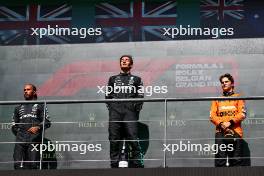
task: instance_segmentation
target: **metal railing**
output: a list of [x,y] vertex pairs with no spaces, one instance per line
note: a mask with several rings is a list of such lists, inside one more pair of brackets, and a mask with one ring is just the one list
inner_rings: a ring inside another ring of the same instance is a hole
[[[89,100],[44,100],[24,101],[0,101],[0,105],[7,105],[28,104],[33,104],[31,103],[38,104],[44,104],[44,109],[46,109],[47,104],[71,104],[92,103],[98,103],[119,102],[164,102],[164,124],[167,124],[167,106],[168,102],[179,102],[192,101],[190,102],[197,101],[203,101],[224,100],[264,100],[264,96],[246,96],[248,97],[242,96],[244,97],[208,97],[188,98],[147,98],[143,98],[123,99],[103,99],[97,100],[99,99]],[[167,125],[164,125],[164,144],[167,145],[167,140],[168,142],[167,135]],[[165,168],[167,164],[166,163],[166,150],[163,155],[163,167]],[[45,130],[43,130],[42,139],[42,145],[43,143]],[[40,164],[40,168],[41,170],[41,165],[42,157],[41,155]],[[43,129],[45,129],[44,126],[45,123],[43,121]],[[44,110],[44,112],[44,118],[46,115]]]
[[24,101],[0,101],[0,105],[6,105],[25,104],[39,103],[54,104],[71,104],[90,103],[98,103],[117,102],[159,102],[186,101],[203,101],[222,100],[264,100],[264,96],[243,96],[239,97],[207,97],[187,98],[183,98],[185,97],[179,98],[143,98],[123,99],[105,99],[83,100],[44,100]]

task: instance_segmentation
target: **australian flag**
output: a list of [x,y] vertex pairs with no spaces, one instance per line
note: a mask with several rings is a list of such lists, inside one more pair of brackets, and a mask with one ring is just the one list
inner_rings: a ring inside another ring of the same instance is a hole
[[102,27],[103,31],[103,36],[97,38],[97,42],[110,42],[133,41],[142,41],[165,40],[170,40],[170,38],[163,35],[163,27],[174,26],[176,25],[177,13],[177,5],[176,1],[151,2],[147,1],[133,1],[125,3],[101,3],[96,5],[96,25]]
[[0,41],[2,45],[22,45],[33,44],[31,45],[38,44],[54,44],[69,43],[70,39],[64,36],[45,36],[41,39],[37,36],[32,34],[31,28],[45,28],[49,25],[52,27],[56,27],[56,25],[60,27],[69,27],[71,22],[71,6],[66,4],[58,5],[43,5],[31,4],[33,5],[4,6],[0,6]]
[[201,6],[200,4],[201,14],[201,27],[217,27],[234,28],[234,36],[228,36],[228,38],[239,38],[264,37],[264,1],[252,0],[201,0]]

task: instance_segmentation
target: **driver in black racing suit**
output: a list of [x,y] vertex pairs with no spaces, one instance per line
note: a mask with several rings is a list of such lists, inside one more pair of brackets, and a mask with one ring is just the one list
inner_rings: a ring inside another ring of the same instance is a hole
[[[130,167],[140,168],[144,167],[143,162],[143,155],[138,141],[138,123],[139,113],[142,107],[143,102],[112,102],[107,104],[109,111],[109,132],[110,148],[111,168],[117,168],[121,156],[122,142],[119,140],[133,140],[128,142],[131,149],[132,157],[132,161]],[[121,73],[117,75],[109,77],[109,79],[106,96],[106,99],[143,98],[144,96],[142,91],[138,91],[143,87],[143,84],[141,78],[137,76],[131,75],[130,71],[132,67],[133,63],[132,57],[128,55],[125,55],[120,57],[120,63]],[[127,121],[125,122],[114,122],[116,121]]]
[[[50,128],[50,121],[48,120],[47,109],[44,109],[44,104],[35,104],[22,104],[16,107],[14,111],[12,122],[12,132],[16,137],[16,141],[13,158],[14,158],[14,169],[39,169],[40,156],[39,149],[36,149],[32,146],[38,143],[41,143],[42,139],[43,125],[43,121],[45,121],[44,128]],[[26,84],[24,87],[24,96],[25,100],[36,100],[37,96],[36,87],[32,84]],[[46,115],[44,118],[44,110]]]

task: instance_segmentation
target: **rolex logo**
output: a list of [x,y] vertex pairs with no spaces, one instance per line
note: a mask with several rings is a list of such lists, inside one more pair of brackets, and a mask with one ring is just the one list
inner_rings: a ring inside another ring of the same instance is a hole
[[96,114],[94,113],[88,113],[88,118],[89,120],[85,122],[79,122],[79,128],[92,128],[105,127],[104,123],[103,122],[99,122],[95,121],[96,117]]
[[90,121],[94,121],[96,116],[96,114],[94,113],[90,113],[89,112],[88,117]]
[[176,118],[176,114],[175,113],[171,113],[169,116],[170,121],[171,120],[174,120]]

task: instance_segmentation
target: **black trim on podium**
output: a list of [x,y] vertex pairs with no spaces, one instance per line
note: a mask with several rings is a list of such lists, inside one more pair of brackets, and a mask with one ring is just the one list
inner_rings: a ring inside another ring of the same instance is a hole
[[35,170],[15,170],[17,171],[12,170],[0,171],[0,175],[7,176],[264,176],[264,167],[244,167],[222,168],[197,168],[179,167],[177,168],[155,168],[133,169],[87,169],[79,170],[81,169],[71,170],[41,170],[43,171]]

